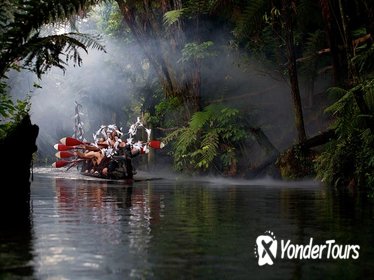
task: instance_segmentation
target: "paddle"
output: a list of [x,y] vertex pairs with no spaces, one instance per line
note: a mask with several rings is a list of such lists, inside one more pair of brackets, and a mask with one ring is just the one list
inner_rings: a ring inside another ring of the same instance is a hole
[[[58,151],[65,151],[76,148],[83,145],[84,149],[94,151],[99,151],[100,149],[88,142],[84,142],[78,139],[71,137],[65,137],[59,140],[63,144],[56,144],[55,147]],[[165,145],[164,143],[158,140],[152,140],[147,143],[149,147],[153,148],[154,149],[162,149]],[[108,144],[103,143],[99,143],[96,145],[103,147],[108,147]]]
[[[81,146],[83,145],[85,149],[89,150],[93,150],[95,151],[99,149],[95,146],[92,146],[95,144],[88,142],[84,142],[78,139],[71,137],[65,137],[61,139],[60,140],[61,144],[66,146],[73,147]],[[108,147],[109,145],[106,143],[97,143],[98,146],[104,147]],[[62,145],[60,144],[55,144],[58,145]]]
[[55,144],[54,147],[57,151],[66,151],[74,149],[84,149],[84,147],[78,146],[67,146],[63,144]]
[[56,168],[60,168],[68,165],[71,164],[77,163],[86,160],[84,159],[79,159],[77,160],[73,160],[69,161],[65,160],[59,160],[53,163],[52,166],[52,167]]
[[65,137],[61,139],[60,140],[60,141],[63,145],[70,146],[87,145],[86,144],[90,145],[92,143],[86,142],[84,142],[72,137]]
[[165,145],[163,142],[162,142],[158,140],[152,140],[148,142],[149,147],[153,148],[154,149],[161,149],[166,146]]
[[58,152],[54,155],[58,158],[69,158],[75,156],[75,154],[71,152],[67,151],[60,151]]

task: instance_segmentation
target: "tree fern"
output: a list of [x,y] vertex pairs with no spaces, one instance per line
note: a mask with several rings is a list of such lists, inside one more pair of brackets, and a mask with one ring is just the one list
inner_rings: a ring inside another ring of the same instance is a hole
[[[330,95],[332,91],[336,96],[340,96],[339,100],[327,108],[326,112],[331,113],[334,117],[335,121],[333,125],[337,137],[329,142],[325,150],[316,160],[318,175],[319,178],[325,181],[329,184],[339,187],[345,187],[349,184],[354,184],[359,186],[368,187],[374,190],[374,152],[373,148],[374,142],[374,136],[372,130],[367,125],[367,120],[374,120],[374,108],[372,102],[374,98],[373,89],[374,80],[368,80],[349,90],[334,88],[330,89]],[[357,105],[353,94],[359,87],[364,93],[364,98],[368,105],[369,111],[369,115],[362,115]]]
[[47,1],[27,0],[12,1],[4,0],[0,4],[0,92],[1,96],[0,103],[0,114],[2,117],[0,125],[0,133],[3,137],[22,117],[28,113],[30,103],[29,100],[13,102],[7,92],[5,85],[6,72],[17,65],[17,70],[22,65],[34,72],[40,77],[45,71],[54,66],[65,70],[65,66],[70,60],[79,66],[82,61],[79,51],[82,50],[87,52],[88,48],[103,50],[103,48],[96,38],[87,34],[71,33],[58,35],[40,36],[43,25],[57,22],[70,17],[80,12],[88,6],[101,2],[97,0],[84,1],[82,0],[51,0]]
[[[40,37],[40,28],[45,24],[65,19],[79,12],[86,7],[101,2],[92,0],[90,1],[77,0],[59,1],[55,0],[49,1],[33,1],[21,0],[13,3],[12,9],[6,4],[0,6],[0,19],[2,31],[0,35],[0,76],[1,78],[13,63],[29,56],[28,47],[30,52],[30,57],[36,58],[39,53],[39,59],[35,59],[35,70],[38,69],[38,74],[42,73],[48,63],[58,67],[63,68],[64,63],[58,56],[62,54],[62,50],[67,50],[71,52],[72,56],[67,56],[79,63],[80,58],[76,51],[80,48],[86,50],[90,47],[102,49],[97,40],[86,35],[81,35],[79,39],[77,34],[68,34],[64,36],[54,36],[47,38]],[[43,50],[37,51],[36,48],[41,46],[43,42],[47,45],[43,46]],[[9,8],[12,13],[7,15],[4,11],[9,12]],[[25,60],[30,63],[32,59]]]
[[[65,65],[70,61],[79,66],[81,65],[82,59],[79,50],[83,50],[87,53],[88,48],[99,49],[97,50],[105,51],[103,46],[99,44],[97,40],[86,34],[74,33],[66,33],[68,34],[54,35],[43,37],[39,37],[37,33],[23,45],[19,48],[18,53],[19,58],[24,58],[26,67],[28,67],[37,74],[39,78],[44,73],[49,69],[54,66],[65,70]],[[65,57],[64,61],[61,57]]]
[[241,121],[239,112],[237,109],[224,106],[220,104],[211,104],[202,111],[195,113],[192,117],[188,126],[177,130],[168,135],[165,140],[169,141],[174,138],[173,153],[175,165],[178,170],[200,171],[204,172],[214,169],[223,172],[223,168],[228,167],[237,156],[235,147],[245,140],[247,136],[245,123]]

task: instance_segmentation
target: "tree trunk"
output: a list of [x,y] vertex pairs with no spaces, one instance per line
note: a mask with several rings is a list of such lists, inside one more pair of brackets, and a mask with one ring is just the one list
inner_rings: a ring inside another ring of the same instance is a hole
[[304,142],[300,144],[301,148],[305,150],[325,144],[330,141],[337,136],[334,129],[330,129],[328,130],[323,132],[317,135],[310,138]]
[[265,134],[261,128],[251,128],[250,130],[253,135],[256,139],[256,140],[261,147],[262,148],[263,148],[266,153],[267,154],[271,154],[271,155],[275,154],[279,154],[279,152],[269,139]]
[[296,6],[295,1],[282,0],[282,9],[284,18],[285,28],[284,26],[285,41],[287,50],[287,65],[290,83],[291,85],[291,92],[292,96],[295,115],[295,125],[297,130],[298,138],[299,143],[306,141],[306,136],[304,124],[302,107],[299,87],[296,60],[293,29],[292,14],[293,16],[293,8]]
[[347,78],[347,67],[345,54],[339,46],[343,45],[341,30],[339,23],[340,20],[333,16],[339,14],[338,6],[328,0],[320,0],[320,4],[322,13],[322,17],[325,24],[325,30],[329,47],[331,52],[333,71],[333,81],[335,85],[343,85]]
[[[344,45],[345,54],[346,54],[348,78],[348,86],[351,88],[358,84],[359,78],[357,71],[353,62],[352,61],[354,55],[353,52],[352,38],[351,33],[345,12],[345,9],[341,0],[338,0],[339,8],[339,12],[341,20],[342,30],[342,34]],[[361,87],[360,89],[353,90],[353,95],[357,105],[360,111],[360,114],[366,116],[370,115],[370,111],[368,107],[364,98],[364,93]],[[370,118],[364,121],[366,127],[368,127],[373,133],[374,129],[374,125],[373,122]]]
[[352,86],[356,84],[358,80],[358,78],[356,70],[354,65],[352,61],[353,55],[352,37],[349,28],[342,1],[338,0],[340,18],[341,20],[342,32],[343,44],[345,52],[345,54],[347,69],[348,77],[347,75],[348,81],[348,85]]
[[[180,23],[175,23],[166,30],[163,24],[163,18],[155,13],[153,5],[157,5],[154,2],[137,0],[129,1],[117,0],[121,12],[125,22],[130,29],[132,34],[144,53],[150,64],[153,68],[163,89],[166,98],[171,98],[176,97],[183,103],[185,116],[186,121],[189,120],[193,113],[200,110],[200,72],[199,67],[192,67],[178,62],[183,48],[186,42],[185,34]],[[164,0],[159,4],[163,14],[172,9],[181,9],[182,5],[180,1],[168,1]]]

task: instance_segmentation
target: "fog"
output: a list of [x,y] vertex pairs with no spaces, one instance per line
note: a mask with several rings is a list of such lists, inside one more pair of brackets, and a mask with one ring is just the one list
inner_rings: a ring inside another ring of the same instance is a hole
[[[93,141],[92,134],[99,129],[100,125],[115,124],[127,131],[130,124],[136,121],[136,117],[141,115],[142,96],[138,94],[140,88],[147,86],[152,82],[152,71],[144,61],[141,49],[135,44],[129,44],[105,37],[100,42],[105,46],[106,52],[89,49],[88,54],[81,52],[83,63],[79,68],[68,64],[65,73],[59,69],[52,69],[38,80],[34,74],[26,71],[10,73],[11,94],[16,98],[23,98],[27,93],[31,95],[31,121],[39,126],[40,132],[37,140],[39,161],[49,161],[55,152],[52,146],[62,138],[74,134],[74,118],[75,102],[82,104],[85,138],[89,141]],[[261,127],[270,140],[280,151],[293,144],[296,138],[292,100],[288,84],[281,76],[266,69],[255,61],[247,61],[243,55],[227,47],[228,41],[225,47],[218,47],[222,44],[215,44],[216,56],[205,61],[201,70],[202,80],[202,101],[205,105],[214,102],[220,102],[241,109],[248,117],[253,127]],[[321,104],[317,107],[311,103],[301,80],[302,95],[307,133],[310,137],[324,129],[328,123],[323,114]],[[252,140],[252,161],[256,162],[261,155],[258,145]],[[329,80],[322,77],[315,86],[315,92],[322,93]],[[207,37],[214,42],[222,42],[220,31],[218,30]],[[82,26],[80,31],[92,31],[92,26]],[[34,82],[40,86],[34,87]]]

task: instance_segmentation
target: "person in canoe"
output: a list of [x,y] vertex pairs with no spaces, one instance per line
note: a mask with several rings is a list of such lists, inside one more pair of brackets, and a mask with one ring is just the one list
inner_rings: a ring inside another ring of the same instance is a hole
[[[65,137],[60,140],[60,144],[55,144],[54,147],[57,151],[56,156],[61,159],[51,164],[55,168],[60,168],[68,165],[67,170],[76,165],[81,165],[81,174],[103,178],[120,179],[132,178],[135,173],[131,159],[141,154],[148,154],[149,148],[158,149],[162,149],[165,145],[160,141],[150,139],[151,129],[145,128],[138,118],[136,123],[132,124],[127,134],[126,140],[122,140],[123,132],[115,125],[102,125],[98,131],[93,135],[94,141],[93,143],[71,137]],[[145,130],[147,137],[146,141],[135,140],[139,127]],[[72,158],[77,157],[71,160],[65,160],[65,158]]]
[[[76,156],[83,159],[87,159],[82,167],[82,171],[86,174],[92,174],[100,177],[117,179],[124,178],[132,178],[134,171],[132,166],[131,159],[140,154],[142,149],[141,145],[133,145],[122,141],[120,137],[122,134],[115,125],[110,125],[105,132],[107,139],[102,137],[98,138],[95,144],[96,149],[91,147],[84,152],[75,152]],[[103,136],[105,134],[100,132]]]

